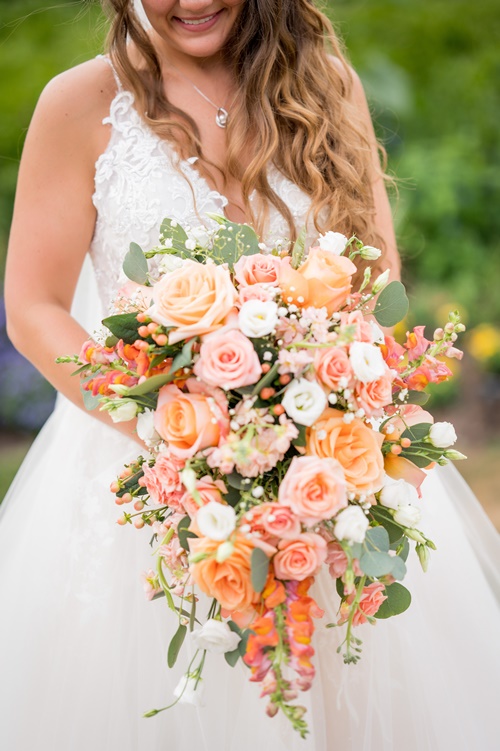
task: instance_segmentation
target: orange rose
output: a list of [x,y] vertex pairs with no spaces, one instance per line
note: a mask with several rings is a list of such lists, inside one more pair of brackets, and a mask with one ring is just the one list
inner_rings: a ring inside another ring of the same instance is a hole
[[329,251],[325,251],[318,247],[310,248],[306,262],[296,270],[292,269],[289,259],[285,258],[282,262],[280,270],[280,286],[283,291],[283,297],[288,302],[290,297],[294,303],[304,307],[311,304],[317,307],[325,306],[330,314],[342,307],[350,293],[352,276],[356,271],[356,267],[346,256],[339,256]]
[[192,555],[206,554],[209,556],[191,565],[190,570],[194,579],[202,591],[218,600],[223,608],[229,611],[245,611],[260,600],[260,594],[256,593],[251,584],[251,570],[250,557],[254,546],[246,537],[237,533],[232,540],[234,547],[230,556],[220,563],[216,560],[215,556],[219,543],[208,538],[189,538],[190,550]]
[[169,333],[169,344],[173,344],[184,339],[208,333],[222,327],[224,320],[236,301],[237,295],[228,270],[225,266],[212,263],[202,264],[187,259],[181,267],[164,275],[153,287],[153,295],[154,303],[147,312],[152,320],[167,327],[174,327]]
[[345,413],[339,410],[327,408],[312,428],[308,428],[306,436],[307,440],[306,453],[318,456],[322,458],[333,457],[342,465],[349,491],[367,495],[377,491],[381,488],[384,474],[384,463],[381,448],[384,436],[376,431],[366,426],[360,419],[356,418],[349,423],[344,422],[343,417]]
[[[187,459],[202,449],[218,445],[221,438],[225,436],[229,429],[229,420],[222,406],[218,404],[215,398],[203,393],[185,393],[172,383],[160,388],[157,406],[154,417],[154,425],[157,432],[168,444],[172,454],[180,458]],[[188,379],[186,386],[190,392],[198,391],[196,379]]]

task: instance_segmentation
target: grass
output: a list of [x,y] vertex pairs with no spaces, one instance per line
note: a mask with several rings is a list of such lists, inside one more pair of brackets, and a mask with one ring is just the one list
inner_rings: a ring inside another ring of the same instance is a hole
[[5,436],[1,442],[0,447],[0,503],[4,498],[8,489],[32,442],[32,437],[16,437],[10,440]]

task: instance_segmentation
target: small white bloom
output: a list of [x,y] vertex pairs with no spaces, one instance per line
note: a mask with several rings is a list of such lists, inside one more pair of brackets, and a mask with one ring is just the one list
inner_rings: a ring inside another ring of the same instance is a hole
[[369,522],[363,510],[358,506],[349,506],[343,510],[337,515],[334,529],[335,535],[338,540],[345,540],[351,542],[356,542],[360,543],[364,541]]
[[270,334],[275,328],[278,321],[278,307],[276,303],[272,301],[249,300],[242,305],[238,316],[239,328],[245,335],[251,338],[259,338]]
[[327,398],[321,386],[315,381],[310,381],[303,378],[292,380],[286,389],[282,400],[282,404],[289,417],[295,422],[301,425],[311,426],[320,416],[327,406]]
[[446,448],[454,444],[457,440],[457,436],[453,425],[448,422],[437,422],[432,425],[429,434],[430,441],[436,448]]
[[232,555],[234,548],[234,544],[231,542],[226,540],[226,541],[219,545],[216,552],[215,558],[218,563],[222,563],[223,562]]
[[201,248],[207,248],[210,242],[210,234],[204,226],[199,226],[190,230],[189,235],[190,238],[195,240],[196,245]]
[[348,241],[348,238],[341,233],[329,231],[319,237],[318,243],[320,248],[323,250],[329,251],[340,256],[345,249]]
[[197,679],[193,676],[186,674],[182,676],[182,677],[174,691],[174,695],[179,701],[179,703],[184,703],[191,704],[195,706],[204,706],[203,696],[204,692],[204,686],[201,678]]
[[413,528],[420,522],[421,516],[421,512],[417,507],[410,504],[405,504],[399,506],[394,515],[395,521],[405,527],[409,528]]
[[154,418],[155,412],[151,409],[147,409],[138,415],[136,428],[137,434],[141,440],[142,440],[148,445],[158,442],[160,438],[154,427]]
[[185,263],[185,259],[173,254],[165,254],[161,259],[159,263],[159,271],[163,274],[169,273],[181,267]]
[[377,278],[373,283],[372,288],[372,293],[377,294],[383,289],[387,286],[389,280],[390,270],[388,269],[381,274]]
[[230,629],[227,623],[214,619],[209,619],[201,628],[195,629],[192,633],[192,638],[195,648],[217,654],[222,654],[226,652],[233,651],[237,647],[241,637]]
[[384,344],[385,340],[384,334],[381,328],[374,321],[370,321],[370,326],[372,330],[372,338],[374,343],[380,344]]
[[137,405],[136,401],[121,399],[114,409],[110,410],[110,415],[114,423],[125,422],[134,419],[137,414]]
[[330,393],[328,397],[328,401],[331,405],[335,405],[337,403],[338,399],[336,394],[332,392],[333,393]]
[[361,382],[366,383],[372,382],[379,379],[386,372],[387,368],[381,352],[379,348],[369,343],[355,341],[350,348],[349,357],[351,365],[356,376]]
[[[349,424],[353,422],[354,418],[354,414],[349,412],[346,412],[343,416],[343,421],[345,424]],[[353,405],[349,405],[349,408],[352,408]]]
[[252,489],[251,493],[253,497],[257,499],[262,497],[264,493],[264,488],[261,486],[257,486]]
[[231,506],[214,501],[210,501],[209,503],[201,507],[196,515],[196,522],[202,535],[207,537],[213,540],[220,541],[226,540],[234,530],[236,525],[236,515],[234,510]]
[[372,246],[363,246],[360,252],[360,255],[362,259],[371,261],[376,260],[382,255],[382,251]]
[[379,496],[381,505],[396,510],[403,505],[408,505],[418,500],[418,495],[414,486],[402,479],[395,480],[386,475],[384,480],[384,484]]
[[195,249],[197,244],[195,238],[191,238],[187,237],[189,238],[185,241],[185,246],[187,250],[193,250]]

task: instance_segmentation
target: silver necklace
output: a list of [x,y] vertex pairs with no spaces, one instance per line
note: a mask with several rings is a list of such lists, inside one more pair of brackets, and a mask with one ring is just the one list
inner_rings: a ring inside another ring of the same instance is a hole
[[[168,62],[185,80],[189,82],[198,94],[216,109],[215,121],[218,126],[223,129],[226,128],[229,118],[229,111],[223,107],[216,104],[203,92],[180,70],[172,63]],[[236,96],[231,105],[233,104],[236,98]]]

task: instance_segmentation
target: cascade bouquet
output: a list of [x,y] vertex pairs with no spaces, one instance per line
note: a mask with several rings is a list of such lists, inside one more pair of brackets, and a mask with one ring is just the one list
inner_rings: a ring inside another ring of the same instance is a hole
[[[300,691],[310,689],[315,673],[312,643],[316,620],[324,614],[310,590],[322,568],[339,594],[338,620],[326,626],[345,626],[345,639],[339,648],[346,662],[357,662],[361,649],[355,626],[402,613],[410,604],[410,592],[401,584],[412,545],[425,570],[433,544],[418,527],[420,513],[416,503],[427,469],[463,456],[451,448],[457,437],[450,423],[436,423],[424,408],[426,385],[452,376],[442,357],[461,357],[454,341],[464,328],[455,312],[429,341],[419,325],[399,344],[378,326],[391,327],[406,315],[408,303],[402,283],[388,281],[388,271],[373,279],[370,264],[381,252],[357,239],[329,231],[305,254],[303,232],[288,255],[279,246],[266,254],[252,229],[213,215],[215,229],[185,228],[168,218],[162,224],[159,246],[146,252],[132,242],[123,266],[130,281],[115,300],[113,314],[103,321],[107,333],[85,343],[79,356],[59,359],[77,364],[87,408],[108,410],[115,422],[137,418],[137,433],[145,445],[143,454],[126,466],[111,487],[117,504],[126,508],[118,522],[148,528],[156,566],[144,574],[146,595],[153,600],[163,596],[179,621],[168,650],[169,667],[176,661],[188,630],[196,650],[176,693],[175,701],[200,702],[203,688],[202,674],[206,651],[221,653],[232,667],[241,659],[266,698],[268,715],[282,711],[302,737],[307,733],[304,708],[295,702]],[[352,288],[358,261],[368,262],[361,283]]]

